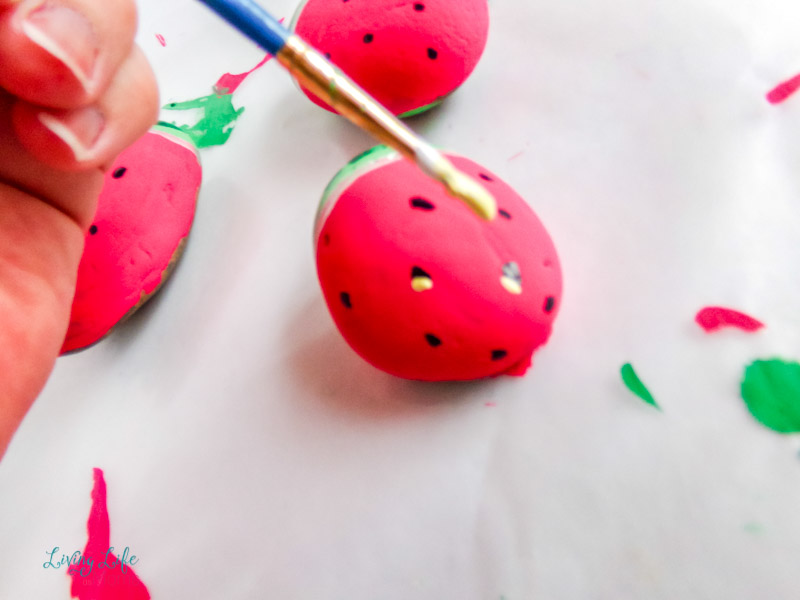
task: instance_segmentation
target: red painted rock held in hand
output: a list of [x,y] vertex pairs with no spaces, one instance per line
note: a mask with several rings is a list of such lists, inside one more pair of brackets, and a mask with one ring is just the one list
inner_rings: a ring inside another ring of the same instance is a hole
[[180,131],[157,126],[120,154],[106,174],[93,223],[86,235],[84,251],[80,263],[68,330],[61,353],[85,348],[107,335],[114,326],[137,309],[159,289],[170,273],[181,253],[192,224],[201,180],[201,169],[196,149]]

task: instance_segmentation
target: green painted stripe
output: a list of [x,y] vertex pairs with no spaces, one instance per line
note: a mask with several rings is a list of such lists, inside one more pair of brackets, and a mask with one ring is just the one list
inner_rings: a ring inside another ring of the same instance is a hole
[[406,118],[418,115],[431,109],[437,106],[443,102],[444,96],[426,105],[421,106],[417,108],[410,110],[398,115],[398,118]]
[[401,156],[395,150],[384,145],[379,145],[365,151],[349,161],[346,165],[335,174],[324,190],[318,208],[319,214],[331,198],[332,193],[339,188],[342,192],[346,188],[345,183],[350,183],[370,168],[373,163],[381,159],[389,157],[394,154],[399,158]]

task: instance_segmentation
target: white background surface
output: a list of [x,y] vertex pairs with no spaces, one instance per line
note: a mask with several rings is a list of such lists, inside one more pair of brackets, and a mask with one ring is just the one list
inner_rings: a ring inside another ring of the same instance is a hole
[[[762,357],[800,358],[800,95],[773,107],[763,97],[774,85],[800,72],[800,4],[786,1],[648,0],[494,1],[491,5],[490,43],[473,76],[443,107],[410,122],[434,143],[482,162],[516,188],[540,215],[559,249],[566,287],[551,342],[537,353],[529,375],[468,384],[422,385],[385,376],[360,360],[338,336],[317,286],[311,240],[314,211],[324,185],[347,160],[373,144],[365,135],[308,102],[274,61],[252,75],[234,95],[234,105],[247,107],[227,145],[202,151],[205,177],[192,236],[181,263],[160,295],[100,345],[62,359],[0,466],[0,599],[67,599],[69,577],[41,567],[50,549],[83,550],[94,466],[106,472],[112,545],[129,548],[141,559],[135,570],[155,598],[346,600],[792,599],[800,597],[800,462],[797,436],[780,436],[753,422],[737,392],[745,364]],[[204,96],[222,73],[248,71],[263,55],[194,1],[141,0],[140,40],[160,79],[163,103]],[[708,337],[692,321],[705,304],[730,305],[768,323],[756,336],[730,331]],[[630,360],[663,407],[663,414],[634,398],[620,382],[619,367]],[[273,0],[264,4],[277,16],[291,17],[293,2]]]

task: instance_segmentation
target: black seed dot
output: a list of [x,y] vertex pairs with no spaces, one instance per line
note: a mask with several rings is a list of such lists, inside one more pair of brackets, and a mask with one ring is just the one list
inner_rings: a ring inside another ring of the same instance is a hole
[[498,212],[500,215],[501,216],[507,219],[511,219],[511,215],[507,211],[503,209],[499,209]]
[[479,173],[479,177],[484,180],[487,181],[494,181],[494,179],[488,175],[484,173]]
[[427,54],[430,59],[434,60],[438,57],[438,53],[435,49],[431,48],[427,48]]
[[323,244],[326,246],[330,245],[330,235],[326,233],[326,234],[323,235]]
[[434,209],[434,205],[429,201],[419,197],[415,197],[410,199],[410,203],[412,208],[416,208],[424,210],[429,211]]
[[412,269],[411,273],[411,277],[412,279],[418,277],[426,277],[430,279],[431,278],[429,274],[418,266],[414,266]]
[[421,3],[415,3],[413,6],[414,10],[418,12],[420,12],[424,10],[425,9],[425,5]]
[[546,298],[544,306],[544,310],[547,314],[553,310],[555,302],[555,298],[552,296],[550,296]]
[[126,167],[119,167],[113,172],[112,177],[116,179],[120,178],[126,173],[127,169]]
[[363,39],[364,43],[370,43],[373,41],[374,37],[374,35],[370,33],[368,33],[364,35]]
[[507,351],[502,349],[495,349],[497,350],[492,350],[491,355],[491,359],[494,361],[500,360],[506,357],[507,355]]
[[436,347],[441,346],[442,342],[439,338],[432,334],[425,334],[425,338],[428,344],[432,347]]
[[94,235],[97,233],[98,229],[96,225],[91,225],[89,229],[89,233],[92,235]]
[[352,305],[349,293],[345,292],[341,292],[340,295],[340,299],[342,303],[345,307],[349,309],[352,308]]

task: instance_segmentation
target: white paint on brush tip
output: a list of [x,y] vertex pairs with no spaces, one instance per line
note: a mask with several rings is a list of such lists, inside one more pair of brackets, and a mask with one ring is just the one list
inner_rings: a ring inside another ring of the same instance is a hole
[[494,219],[497,213],[497,205],[492,195],[478,181],[457,169],[447,157],[428,144],[422,144],[416,148],[415,155],[417,164],[425,173],[443,183],[447,189],[449,194],[462,200],[475,212],[484,219],[489,220]]

